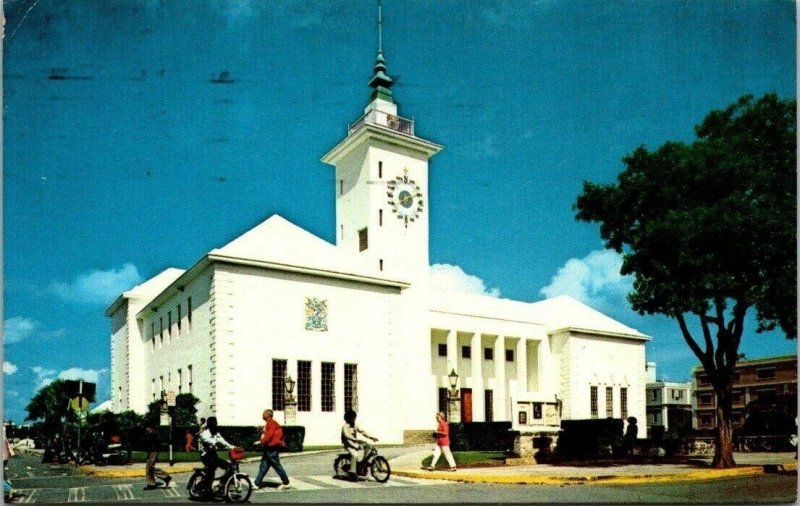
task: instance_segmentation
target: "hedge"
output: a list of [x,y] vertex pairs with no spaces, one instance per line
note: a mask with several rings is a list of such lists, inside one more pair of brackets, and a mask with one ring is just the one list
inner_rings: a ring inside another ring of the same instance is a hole
[[475,450],[486,451],[508,451],[513,450],[515,434],[511,430],[511,422],[463,422],[449,424],[451,451],[471,451]]
[[562,420],[561,424],[562,430],[559,435],[556,451],[562,457],[574,457],[595,456],[602,453],[606,449],[610,447],[616,454],[623,443],[623,428],[624,424],[622,419],[607,418],[605,419]]

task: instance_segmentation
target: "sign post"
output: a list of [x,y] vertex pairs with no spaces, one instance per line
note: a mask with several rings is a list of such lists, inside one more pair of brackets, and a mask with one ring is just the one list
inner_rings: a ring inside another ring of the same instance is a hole
[[173,415],[176,404],[176,393],[173,391],[167,391],[167,408],[169,416],[169,458],[170,466],[174,466],[173,451]]

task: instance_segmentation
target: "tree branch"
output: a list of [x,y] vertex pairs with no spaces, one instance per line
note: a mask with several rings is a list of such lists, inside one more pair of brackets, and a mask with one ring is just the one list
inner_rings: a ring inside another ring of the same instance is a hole
[[690,348],[700,360],[707,372],[711,372],[713,369],[713,363],[710,362],[710,356],[703,352],[692,336],[686,324],[683,314],[677,312],[674,316],[678,322],[683,336]]

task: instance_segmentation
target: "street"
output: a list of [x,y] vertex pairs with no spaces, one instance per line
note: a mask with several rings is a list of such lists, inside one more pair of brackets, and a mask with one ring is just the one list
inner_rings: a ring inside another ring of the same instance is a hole
[[[336,451],[308,455],[293,455],[282,459],[291,479],[291,489],[284,491],[268,488],[254,492],[250,502],[258,503],[475,503],[727,503],[763,502],[794,503],[797,496],[797,473],[772,474],[690,483],[624,486],[604,485],[569,485],[565,486],[473,484],[392,476],[385,485],[370,480],[354,483],[333,478],[332,463]],[[144,478],[102,478],[86,476],[72,465],[41,464],[36,456],[20,455],[9,461],[9,476],[15,488],[23,495],[15,502],[26,503],[102,502],[151,502],[156,503],[189,502],[186,486],[189,473],[175,474],[172,488],[144,491]],[[409,450],[402,448],[386,448],[381,452],[389,458]],[[254,478],[258,463],[244,463],[241,469]],[[269,472],[265,483],[277,486],[279,482],[273,470]]]

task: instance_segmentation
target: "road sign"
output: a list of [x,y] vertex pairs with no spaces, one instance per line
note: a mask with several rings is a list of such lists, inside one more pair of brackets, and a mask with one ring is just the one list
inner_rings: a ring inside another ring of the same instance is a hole
[[172,407],[176,406],[176,395],[175,391],[168,391],[167,394],[167,405],[168,407]]
[[70,400],[70,404],[73,410],[79,413],[84,412],[89,409],[89,400],[85,397],[76,397]]

